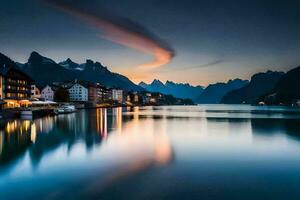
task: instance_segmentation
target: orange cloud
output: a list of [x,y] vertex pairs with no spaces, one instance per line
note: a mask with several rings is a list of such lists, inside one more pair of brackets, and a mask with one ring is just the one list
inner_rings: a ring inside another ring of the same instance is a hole
[[[103,33],[99,36],[102,38],[124,46],[152,55],[154,58],[151,62],[139,65],[139,67],[148,68],[156,68],[166,64],[170,62],[175,55],[174,50],[159,39],[150,34],[146,31],[136,31],[137,26],[134,23],[131,31],[129,24],[124,25],[104,17],[99,16],[87,11],[83,9],[79,6],[75,6],[69,3],[62,3],[61,1],[53,0],[43,0],[51,5],[64,11],[83,20],[94,27],[98,28]],[[140,25],[138,28],[143,29]],[[124,24],[124,20],[119,20],[123,22]]]

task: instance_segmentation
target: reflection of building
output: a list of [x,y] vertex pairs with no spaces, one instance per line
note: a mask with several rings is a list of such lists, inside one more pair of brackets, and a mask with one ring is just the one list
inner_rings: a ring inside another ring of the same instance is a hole
[[0,158],[0,164],[4,164],[9,162],[23,155],[24,155],[24,153],[27,149],[32,143],[31,138],[31,130],[30,132],[31,126],[30,121],[27,120],[23,121],[17,120],[13,120],[15,121],[11,121],[7,122],[3,130],[1,131],[0,136],[2,139],[2,152]]
[[41,94],[41,98],[45,99],[47,101],[53,101],[54,99],[54,94],[55,92],[53,88],[48,85],[46,87],[42,89]]

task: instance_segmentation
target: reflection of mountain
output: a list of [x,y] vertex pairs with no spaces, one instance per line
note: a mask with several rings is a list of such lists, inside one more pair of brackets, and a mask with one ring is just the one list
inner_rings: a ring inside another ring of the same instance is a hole
[[253,132],[263,135],[269,135],[286,133],[288,135],[293,137],[299,141],[300,141],[300,133],[299,131],[300,123],[299,119],[252,119],[251,122],[252,129],[254,130]]

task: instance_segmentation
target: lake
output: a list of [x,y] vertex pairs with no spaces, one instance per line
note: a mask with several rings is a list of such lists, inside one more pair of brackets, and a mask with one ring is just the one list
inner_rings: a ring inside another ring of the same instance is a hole
[[164,199],[252,199],[300,199],[300,109],[280,107],[267,107],[211,105],[201,106],[180,106],[123,108],[80,110],[76,113],[43,118],[34,120],[13,120],[0,123],[0,200],[29,199],[137,199],[151,199],[155,200]]

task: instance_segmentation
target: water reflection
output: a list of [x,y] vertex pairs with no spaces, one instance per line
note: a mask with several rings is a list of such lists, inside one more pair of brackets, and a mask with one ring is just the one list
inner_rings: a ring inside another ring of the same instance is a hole
[[[233,191],[236,186],[246,189],[253,187],[251,194],[259,194],[259,188],[246,184],[255,182],[254,178],[261,174],[268,177],[270,173],[282,173],[287,175],[262,186],[269,188],[274,187],[273,183],[287,183],[290,179],[289,173],[300,177],[299,169],[300,165],[300,122],[295,113],[277,111],[267,117],[265,112],[253,112],[251,108],[247,111],[243,106],[242,112],[238,113],[231,106],[227,111],[223,106],[221,110],[214,107],[135,107],[125,108],[82,110],[73,114],[62,115],[34,120],[14,120],[0,123],[0,199],[15,199],[15,191],[21,191],[20,195],[25,199],[34,199],[43,196],[50,199],[98,199],[125,198],[129,193],[136,199],[162,199],[166,197],[170,199],[183,199],[182,192],[186,194],[192,192],[196,198],[201,194],[195,188],[212,188],[227,191],[223,188],[230,179],[233,184],[228,187]],[[134,188],[148,188],[137,193]],[[201,195],[212,191],[203,189]],[[295,182],[300,185],[300,180]],[[74,187],[78,188],[75,192]]]
[[[121,149],[129,147],[134,148],[136,152],[145,147],[144,142],[152,144],[153,158],[148,160],[154,160],[162,164],[170,160],[171,154],[171,148],[166,134],[153,134],[152,129],[153,124],[147,125],[145,130],[150,130],[144,134],[140,134],[141,125],[137,123],[139,118],[138,109],[136,106],[127,111],[133,115],[127,115],[123,116],[122,108],[106,109],[99,109],[92,111],[81,111],[75,114],[61,115],[53,117],[47,117],[31,121],[29,120],[15,120],[6,122],[2,122],[2,128],[0,138],[0,166],[8,164],[24,156],[24,152],[28,150],[32,165],[36,166],[47,152],[50,152],[58,148],[62,145],[67,145],[67,151],[70,152],[76,143],[84,143],[87,150],[92,149],[95,145],[99,146],[103,140],[111,139],[106,143],[104,148]],[[129,124],[125,124],[126,129],[122,131],[123,121],[132,121],[135,123]],[[108,132],[113,132],[114,134],[108,137]],[[124,149],[124,151],[134,151],[131,149]]]

